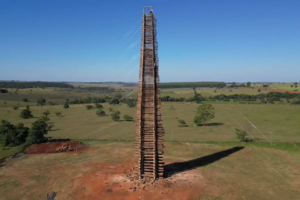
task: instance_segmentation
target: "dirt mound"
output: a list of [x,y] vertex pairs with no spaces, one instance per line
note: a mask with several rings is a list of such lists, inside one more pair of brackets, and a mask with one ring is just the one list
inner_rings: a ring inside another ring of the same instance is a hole
[[[83,145],[81,142],[75,141],[68,141],[64,142],[52,142],[39,144],[35,144],[30,146],[25,149],[25,154],[35,154],[50,153],[54,153],[61,152],[61,151],[56,151],[60,148],[63,147],[67,147],[68,149],[68,151],[72,151],[76,149],[76,148],[79,149],[83,147]],[[66,151],[66,149],[62,150],[65,151]]]

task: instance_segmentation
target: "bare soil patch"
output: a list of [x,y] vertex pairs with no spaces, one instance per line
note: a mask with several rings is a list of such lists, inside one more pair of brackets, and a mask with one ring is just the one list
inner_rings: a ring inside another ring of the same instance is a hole
[[266,90],[271,91],[284,93],[288,92],[289,93],[300,94],[300,92],[295,91],[291,91],[279,89],[266,88]]
[[[56,153],[64,151],[73,151],[77,149],[81,149],[84,147],[82,143],[77,141],[67,141],[65,142],[52,142],[39,144],[35,144],[30,146],[25,149],[25,154],[34,154],[51,153]],[[66,147],[66,149],[61,149],[63,148],[61,147]],[[61,148],[60,150],[57,149]]]
[[201,174],[197,173],[193,170],[177,174],[167,178],[155,181],[151,180],[137,180],[133,178],[132,163],[128,163],[115,165],[113,164],[102,163],[98,165],[100,170],[93,174],[88,174],[74,180],[72,189],[73,193],[72,198],[77,199],[115,199],[130,200],[135,199],[152,200],[165,199],[170,200],[193,199],[198,196],[205,187],[205,181]]

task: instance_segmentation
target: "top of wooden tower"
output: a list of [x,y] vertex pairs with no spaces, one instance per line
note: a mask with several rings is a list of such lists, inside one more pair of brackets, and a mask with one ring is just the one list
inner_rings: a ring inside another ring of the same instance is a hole
[[151,6],[145,6],[147,7],[143,7],[143,13],[146,14],[153,13],[153,7]]

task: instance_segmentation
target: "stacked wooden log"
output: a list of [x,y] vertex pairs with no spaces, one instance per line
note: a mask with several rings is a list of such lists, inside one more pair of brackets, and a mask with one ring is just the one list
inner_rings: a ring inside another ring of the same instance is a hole
[[156,39],[156,20],[152,11],[148,14],[144,13],[142,21],[142,39],[141,44],[140,67],[139,87],[137,109],[135,156],[135,173],[138,178],[150,178],[152,179],[163,178],[164,172],[163,152],[164,144],[163,140],[164,130],[162,126],[161,111],[161,103],[159,99],[159,91],[158,85],[159,81],[158,70],[157,42]]

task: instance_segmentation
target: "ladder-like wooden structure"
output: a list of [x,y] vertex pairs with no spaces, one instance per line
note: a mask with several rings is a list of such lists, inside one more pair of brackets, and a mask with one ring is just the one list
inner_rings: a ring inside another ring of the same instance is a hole
[[164,131],[162,125],[161,115],[160,113],[161,103],[159,97],[160,90],[159,89],[158,63],[156,33],[156,19],[153,13],[152,7],[144,7],[144,11],[142,21],[142,29],[140,61],[139,88],[138,94],[137,111],[135,149],[135,173],[138,178],[150,178],[152,179],[163,178],[164,173],[163,150],[164,145],[163,140]]

